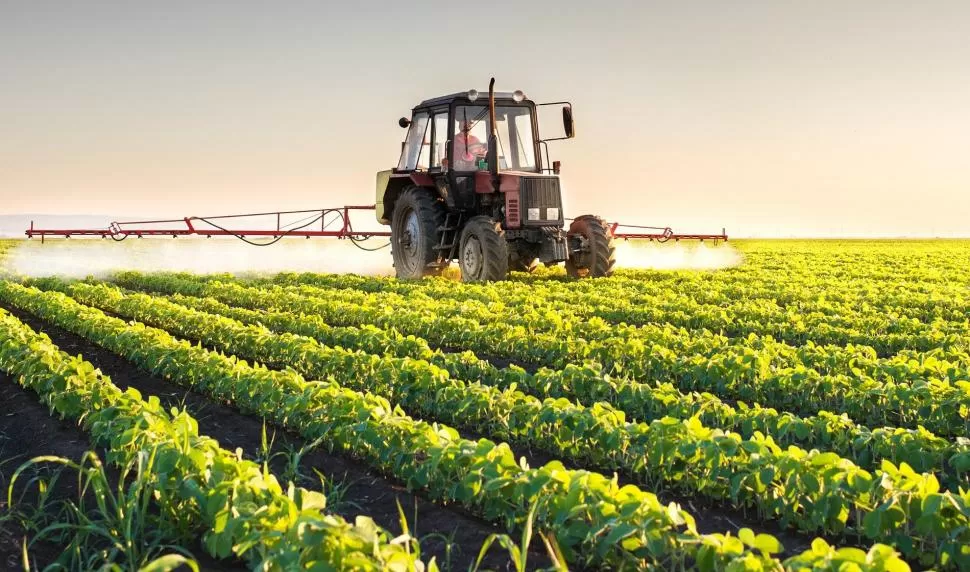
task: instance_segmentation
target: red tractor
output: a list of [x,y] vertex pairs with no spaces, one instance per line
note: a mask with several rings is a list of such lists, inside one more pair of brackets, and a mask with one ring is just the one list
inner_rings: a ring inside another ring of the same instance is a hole
[[[391,247],[397,278],[417,278],[439,272],[457,259],[464,282],[504,280],[510,270],[531,271],[540,263],[548,265],[564,262],[568,274],[575,277],[609,277],[616,261],[613,231],[602,218],[592,215],[579,216],[565,230],[558,162],[549,162],[547,141],[572,138],[575,133],[571,105],[567,102],[536,104],[520,92],[496,94],[492,78],[486,102],[475,90],[428,99],[414,108],[410,119],[402,117],[398,124],[408,129],[397,168],[377,173],[376,217],[380,223],[391,226]],[[541,139],[536,108],[545,105],[561,107],[564,137]]]
[[[575,134],[571,103],[534,104],[521,92],[494,93],[494,79],[490,80],[487,102],[474,90],[425,100],[413,109],[412,117],[398,121],[408,131],[397,168],[377,173],[376,205],[159,220],[114,222],[104,229],[63,229],[35,228],[33,221],[25,234],[30,238],[82,236],[122,241],[130,237],[177,236],[234,237],[257,246],[267,246],[288,237],[328,237],[349,240],[355,244],[376,237],[389,237],[397,277],[417,278],[438,273],[457,259],[465,282],[505,280],[510,270],[531,271],[540,263],[550,265],[562,262],[571,277],[602,277],[611,275],[615,264],[614,239],[634,239],[664,242],[671,240],[727,240],[727,234],[675,234],[670,228],[608,223],[594,215],[580,215],[565,229],[558,161],[550,161],[547,142],[572,138]],[[537,109],[543,106],[561,107],[563,137],[540,138]],[[391,227],[391,232],[356,229],[351,220],[351,212],[375,209],[378,222]],[[237,223],[263,219],[262,228],[236,228]]]

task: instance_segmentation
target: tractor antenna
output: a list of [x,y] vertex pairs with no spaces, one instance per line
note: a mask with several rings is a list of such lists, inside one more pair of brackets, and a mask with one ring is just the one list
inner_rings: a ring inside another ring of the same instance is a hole
[[500,181],[498,167],[497,142],[497,135],[494,90],[495,77],[491,77],[489,84],[489,116],[490,130],[488,144],[488,156],[489,167],[492,175],[494,191],[499,192]]

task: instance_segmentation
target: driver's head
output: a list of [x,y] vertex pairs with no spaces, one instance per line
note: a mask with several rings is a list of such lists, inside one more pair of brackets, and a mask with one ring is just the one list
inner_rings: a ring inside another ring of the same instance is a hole
[[462,120],[460,123],[460,130],[465,133],[467,133],[472,129],[473,123],[472,121],[468,120]]

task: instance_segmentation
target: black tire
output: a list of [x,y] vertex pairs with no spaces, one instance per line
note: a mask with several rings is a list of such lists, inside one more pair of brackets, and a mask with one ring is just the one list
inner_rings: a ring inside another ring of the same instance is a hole
[[439,261],[439,252],[434,247],[438,245],[439,235],[439,227],[443,226],[446,212],[444,205],[428,189],[412,186],[405,189],[396,201],[392,217],[391,234],[392,254],[396,275],[400,279],[418,279],[424,276],[437,274],[441,269],[428,265]]
[[504,231],[499,223],[486,216],[476,216],[469,219],[462,230],[459,251],[459,264],[464,282],[475,282],[504,280],[508,276],[509,264],[508,244],[504,235]]
[[571,238],[578,237],[583,245],[582,251],[574,254],[566,261],[565,266],[568,275],[575,278],[596,277],[607,277],[612,274],[616,263],[614,238],[606,222],[601,218],[591,215],[584,215],[575,219],[570,226],[568,234]]

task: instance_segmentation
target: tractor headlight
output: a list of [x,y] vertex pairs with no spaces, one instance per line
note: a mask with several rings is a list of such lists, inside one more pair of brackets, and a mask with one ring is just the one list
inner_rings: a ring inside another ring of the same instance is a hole
[[517,103],[522,102],[525,98],[525,94],[520,90],[516,90],[513,94],[513,100]]
[[479,92],[474,89],[470,89],[467,94],[467,98],[468,100],[473,102],[477,100],[479,96]]

